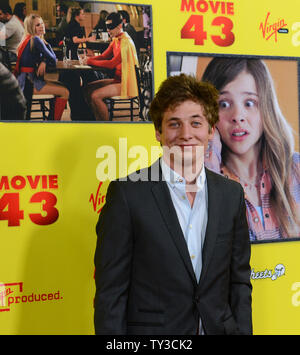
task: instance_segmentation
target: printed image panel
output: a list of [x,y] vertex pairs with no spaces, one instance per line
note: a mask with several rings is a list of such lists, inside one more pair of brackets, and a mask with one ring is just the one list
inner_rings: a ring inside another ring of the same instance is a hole
[[300,206],[299,145],[298,68],[299,64],[297,59],[289,59],[270,57],[208,55],[173,53],[168,53],[168,76],[183,73],[194,75],[201,80],[211,82],[219,91],[219,119],[213,139],[210,143],[206,158],[207,167],[241,183],[245,192],[250,241],[254,243],[258,242],[292,240],[300,238]]
[[[93,122],[97,121],[112,122],[147,122],[149,106],[153,96],[152,33],[152,7],[148,5],[138,5],[89,1],[80,2],[68,1],[66,6],[57,2],[53,6],[54,15],[37,8],[33,16],[28,12],[24,22],[25,33],[23,38],[16,49],[17,55],[8,51],[8,43],[1,47],[0,57],[1,69],[3,64],[10,72],[0,73],[13,80],[13,73],[19,81],[9,99],[1,98],[0,120],[9,121],[79,122]],[[26,102],[21,102],[22,109],[15,110],[13,98],[17,101],[23,92]],[[40,23],[41,29],[38,34],[32,25]],[[0,26],[0,45],[3,32]]]

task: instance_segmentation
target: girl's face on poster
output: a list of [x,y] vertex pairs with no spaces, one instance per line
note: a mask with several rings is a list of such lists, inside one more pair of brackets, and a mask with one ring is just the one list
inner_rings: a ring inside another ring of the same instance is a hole
[[223,142],[232,153],[239,155],[245,154],[252,150],[254,150],[262,135],[263,131],[262,122],[259,107],[259,99],[255,81],[252,75],[245,71],[242,71],[234,80],[229,83],[220,91],[219,104],[219,120],[217,127],[220,133]]

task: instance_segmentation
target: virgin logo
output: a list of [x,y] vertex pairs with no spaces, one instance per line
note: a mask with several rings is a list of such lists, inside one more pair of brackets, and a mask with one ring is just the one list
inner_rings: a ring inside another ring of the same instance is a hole
[[277,41],[278,31],[286,26],[287,26],[284,19],[278,19],[278,21],[271,23],[269,21],[270,12],[268,12],[264,22],[261,22],[259,28],[262,32],[263,38],[267,40],[269,40],[273,35],[276,43]]
[[89,202],[91,202],[93,206],[94,211],[98,213],[98,215],[101,211],[105,203],[105,201],[106,195],[101,192],[101,188],[103,184],[103,182],[101,181],[98,186],[96,194],[93,194],[93,192],[90,196]]

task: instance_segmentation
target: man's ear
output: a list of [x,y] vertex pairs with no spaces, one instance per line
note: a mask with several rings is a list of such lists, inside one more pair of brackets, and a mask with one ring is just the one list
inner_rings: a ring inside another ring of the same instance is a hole
[[210,125],[209,130],[209,139],[212,139],[214,135],[215,129],[217,127],[213,126],[211,127]]
[[161,132],[160,134],[159,130],[155,130],[155,132],[156,140],[161,143]]

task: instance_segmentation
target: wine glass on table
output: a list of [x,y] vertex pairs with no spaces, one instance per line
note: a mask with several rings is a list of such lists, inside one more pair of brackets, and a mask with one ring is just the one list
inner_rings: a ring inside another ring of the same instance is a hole
[[84,61],[84,60],[86,57],[86,49],[81,47],[77,49],[77,55],[79,60],[79,64],[82,65],[83,65]]

